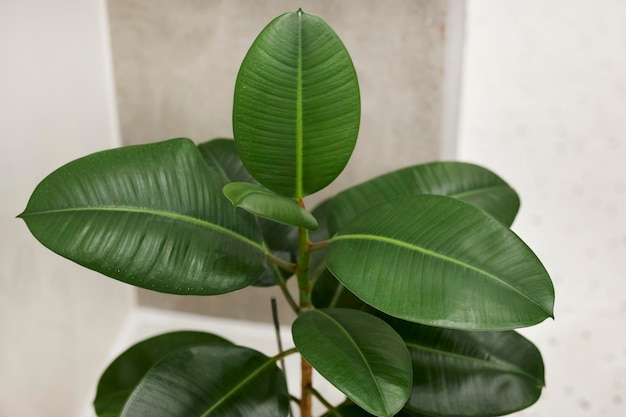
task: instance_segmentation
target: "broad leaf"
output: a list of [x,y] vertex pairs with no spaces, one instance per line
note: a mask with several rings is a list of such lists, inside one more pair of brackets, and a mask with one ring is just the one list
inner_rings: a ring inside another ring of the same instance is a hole
[[[217,138],[198,145],[199,150],[208,166],[221,176],[227,182],[246,182],[254,184],[258,184],[246,170],[237,154],[233,140]],[[295,262],[298,250],[297,245],[298,234],[296,228],[261,218],[257,218],[262,231],[264,243],[271,250],[272,254],[289,262]],[[282,280],[288,279],[292,274],[288,273],[272,264],[268,263],[266,268],[262,275],[253,285],[258,286],[268,286],[277,285]]]
[[321,18],[299,11],[277,17],[258,35],[243,61],[236,80],[233,114],[233,129],[238,152],[245,166],[255,179],[268,188],[287,197],[301,198],[323,188],[335,179],[344,168],[355,146],[360,118],[360,98],[356,73],[347,51],[339,38]]
[[99,152],[71,162],[52,173],[38,185],[21,215],[32,233],[41,243],[55,252],[84,266],[130,284],[166,293],[206,295],[224,293],[248,286],[257,280],[265,268],[265,253],[260,230],[253,216],[243,212],[235,212],[222,193],[224,181],[207,167],[192,141],[186,139],[176,139],[159,143],[127,147]]
[[544,368],[540,353],[532,343],[514,331],[494,332],[470,332],[430,327],[395,319],[388,319],[388,323],[398,332],[405,341],[411,354],[413,365],[413,387],[406,409],[428,415],[445,416],[467,416],[478,417],[508,414],[530,406],[539,398],[544,382]]
[[409,167],[380,176],[345,190],[333,198],[330,205],[328,222],[331,235],[360,213],[378,204],[403,196],[422,194],[431,194],[451,196],[476,206],[510,227],[519,208],[519,199],[515,191],[505,182],[489,170],[472,164],[456,162],[435,162]]
[[278,195],[263,187],[248,183],[242,182],[235,182],[226,185],[223,190],[225,195],[235,207],[241,208],[253,214],[282,224],[310,229],[316,229],[318,224],[314,216],[303,208],[293,199]]
[[219,417],[242,416],[279,417],[287,415],[289,398],[284,376],[275,364],[275,360],[251,349],[239,346],[217,345],[205,345],[180,349],[167,356],[151,368],[132,393],[123,409],[122,417]]
[[478,330],[501,330],[533,325],[552,315],[554,299],[552,282],[543,266],[531,250],[507,227],[475,207],[453,198],[433,195],[419,195],[395,199],[376,206],[361,214],[338,232],[326,250],[327,267],[351,292],[375,308],[393,316],[415,322],[443,327]]
[[367,411],[378,416],[392,416],[400,410],[407,400],[411,384],[411,371],[410,358],[405,344],[389,325],[380,319],[367,313],[346,309],[325,309],[309,311],[299,316],[293,324],[292,331],[295,345],[300,353],[317,371],[355,403]]
[[196,331],[178,331],[153,337],[136,344],[124,352],[113,361],[105,371],[99,381],[94,406],[97,415],[101,417],[115,417],[120,415],[124,404],[133,390],[150,368],[167,355],[181,348],[197,345],[216,344],[232,344],[224,339],[215,335]]

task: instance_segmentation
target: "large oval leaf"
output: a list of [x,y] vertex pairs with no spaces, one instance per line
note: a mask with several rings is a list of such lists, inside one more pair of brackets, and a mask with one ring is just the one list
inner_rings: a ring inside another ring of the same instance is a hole
[[508,414],[530,406],[539,398],[544,382],[544,367],[540,352],[532,343],[514,331],[492,332],[470,332],[430,327],[395,319],[387,319],[388,323],[400,334],[407,344],[413,363],[413,386],[410,398],[405,408],[428,415],[445,416],[467,416],[478,417]]
[[289,395],[287,391],[284,375],[276,365],[275,360],[251,349],[238,346],[214,345],[205,345],[180,349],[167,356],[149,370],[130,396],[123,410],[122,417],[220,417],[243,416],[276,417],[286,416],[288,412]]
[[390,315],[411,321],[442,327],[479,330],[501,330],[533,325],[553,315],[554,293],[552,283],[544,267],[531,250],[507,227],[475,207],[453,198],[434,195],[419,195],[396,199],[374,207],[360,215],[338,232],[326,250],[327,267],[350,291],[370,305]]
[[515,191],[502,179],[487,169],[472,164],[457,162],[436,162],[404,168],[375,178],[345,190],[340,193],[331,200],[328,219],[328,224],[331,235],[359,214],[371,207],[398,197],[421,194],[432,194],[450,196],[474,205],[506,224],[511,225],[519,208],[519,199]]
[[281,195],[298,198],[316,192],[332,182],[345,167],[355,146],[360,118],[360,99],[356,72],[346,49],[337,35],[321,18],[299,11],[277,17],[257,37],[243,61],[236,80],[233,114],[233,130],[239,155],[249,172],[263,185]]
[[136,386],[151,367],[164,357],[180,348],[203,344],[225,344],[232,345],[232,343],[216,335],[194,331],[178,331],[152,337],[134,345],[117,357],[108,367],[99,380],[94,406],[97,415],[101,417],[115,417],[119,416],[126,401]]
[[242,212],[235,212],[222,193],[223,180],[207,167],[194,144],[189,139],[175,139],[159,143],[127,147],[99,152],[71,162],[52,173],[38,185],[21,215],[36,238],[53,251],[84,266],[130,284],[166,293],[206,295],[224,293],[248,286],[258,279],[265,267],[265,253],[260,230],[253,216]]
[[253,214],[282,224],[310,229],[317,229],[318,224],[314,216],[309,212],[298,204],[296,200],[278,195],[263,187],[253,184],[242,182],[235,182],[226,185],[223,190],[225,195],[235,207],[241,208]]
[[379,318],[360,311],[345,309],[325,309],[309,311],[299,316],[293,324],[292,331],[295,345],[301,354],[317,371],[355,403],[367,411],[378,416],[392,416],[400,410],[407,400],[411,384],[411,368],[409,355],[405,344],[392,328]]

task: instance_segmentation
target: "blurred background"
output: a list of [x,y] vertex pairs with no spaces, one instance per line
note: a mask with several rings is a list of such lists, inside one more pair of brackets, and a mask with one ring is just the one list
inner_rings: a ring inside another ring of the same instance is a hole
[[[437,159],[460,160],[482,164],[508,181],[521,195],[522,208],[513,228],[540,257],[554,280],[556,291],[556,319],[521,331],[541,349],[546,365],[547,388],[538,403],[518,416],[626,416],[626,141],[626,3],[622,0],[470,0],[310,1],[141,0],[0,0],[0,218],[0,416],[94,416],[90,405],[100,373],[115,355],[140,338],[172,329],[191,328],[215,332],[273,355],[277,349],[270,326],[269,289],[246,289],[222,298],[177,297],[137,290],[72,264],[40,246],[15,216],[23,210],[34,187],[52,170],[80,156],[107,148],[185,136],[200,142],[216,137],[232,137],[231,118],[232,91],[239,64],[258,32],[276,15],[299,8],[324,18],[343,40],[351,54],[360,79],[363,112],[359,141],[350,164],[330,189],[308,201],[309,207],[347,186],[400,167]],[[289,334],[287,308],[281,308],[286,338]]]

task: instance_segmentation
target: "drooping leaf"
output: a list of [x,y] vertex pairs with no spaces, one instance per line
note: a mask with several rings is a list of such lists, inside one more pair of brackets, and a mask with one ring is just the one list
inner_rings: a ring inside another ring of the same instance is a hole
[[177,350],[164,358],[149,370],[130,396],[122,412],[122,417],[223,417],[240,416],[283,417],[287,415],[289,398],[283,372],[275,365],[275,360],[251,349],[239,346],[217,345],[200,345]]
[[358,216],[335,235],[326,249],[326,260],[328,268],[350,291],[370,305],[390,315],[410,321],[442,327],[478,330],[501,330],[533,325],[553,315],[554,289],[546,270],[531,250],[507,227],[475,207],[453,198],[434,195],[417,195],[393,200],[376,206]]
[[347,396],[353,402],[367,411],[378,416],[392,416],[400,410],[407,400],[411,384],[411,368],[409,355],[405,344],[392,328],[379,318],[360,311],[345,309],[319,309],[306,312],[298,317],[293,324],[292,331],[295,345],[303,357],[324,377]]
[[265,253],[260,230],[253,216],[243,212],[235,212],[221,192],[225,182],[207,167],[192,141],[185,139],[175,139],[153,144],[132,146],[100,152],[75,160],[53,172],[38,185],[20,217],[24,219],[33,235],[45,246],[57,253],[82,265],[129,284],[167,293],[206,295],[224,293],[248,286],[257,280],[265,268]]
[[152,337],[136,344],[128,349],[116,358],[105,371],[99,381],[94,406],[96,413],[99,417],[116,417],[120,415],[124,404],[135,387],[152,366],[164,357],[180,348],[197,345],[216,344],[233,345],[228,341],[216,335],[195,331],[178,331]]
[[299,11],[277,17],[258,35],[243,61],[236,80],[233,114],[233,129],[238,152],[248,171],[263,185],[279,194],[289,197],[301,198],[323,188],[335,179],[344,168],[355,146],[360,118],[360,100],[357,76],[348,53],[338,36],[321,18]]
[[235,182],[226,185],[223,190],[225,195],[235,207],[241,208],[255,215],[286,225],[311,229],[316,229],[318,226],[316,219],[312,214],[298,204],[294,199],[290,199],[276,194],[266,188],[252,184],[243,182]]
[[504,415],[528,407],[539,398],[544,382],[544,368],[540,352],[532,343],[514,331],[490,332],[471,332],[430,327],[387,317],[386,321],[404,338],[410,353],[413,365],[413,385],[410,398],[404,409],[429,415],[478,417]]
[[[208,166],[223,177],[226,182],[247,182],[253,184],[258,184],[246,170],[237,154],[233,140],[217,138],[198,145],[199,150]],[[264,242],[274,255],[288,262],[295,262],[298,250],[297,244],[298,234],[296,228],[261,218],[257,218],[262,231]],[[268,286],[277,285],[280,281],[288,279],[292,274],[276,267],[275,265],[268,263],[266,268],[262,275],[253,285],[258,286]]]
[[432,194],[450,196],[474,205],[496,218],[508,226],[512,224],[519,208],[519,199],[515,191],[505,182],[491,171],[476,165],[458,162],[435,162],[404,168],[375,178],[345,190],[333,198],[329,210],[329,227],[331,235],[359,214],[371,207],[398,197],[421,194]]

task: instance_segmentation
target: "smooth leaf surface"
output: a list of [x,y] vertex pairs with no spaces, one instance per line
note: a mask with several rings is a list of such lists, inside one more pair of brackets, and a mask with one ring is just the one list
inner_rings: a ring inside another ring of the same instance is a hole
[[265,268],[265,249],[262,244],[261,232],[254,217],[244,212],[235,212],[222,193],[224,181],[207,167],[192,141],[186,139],[176,139],[159,143],[127,147],[99,152],[71,162],[52,173],[38,185],[21,215],[36,238],[49,249],[88,268],[133,285],[168,293],[206,295],[224,293],[248,286],[257,280]]
[[544,382],[544,367],[540,352],[532,343],[514,331],[492,332],[469,332],[431,327],[394,319],[387,319],[388,323],[396,330],[405,341],[410,352],[413,365],[413,388],[405,409],[427,415],[481,417],[507,414],[528,407],[539,398]]
[[511,225],[519,209],[519,198],[514,190],[497,175],[486,169],[476,165],[458,162],[435,162],[404,168],[375,178],[345,190],[333,198],[330,205],[328,222],[331,235],[359,214],[371,207],[398,197],[422,194],[433,194],[453,197],[474,205],[496,218],[508,226]]
[[403,341],[388,324],[376,317],[360,311],[345,309],[317,309],[302,314],[293,323],[292,332],[295,345],[300,353],[317,371],[355,403],[367,411],[378,416],[392,416],[400,410],[407,400],[412,379],[410,359],[407,349]]
[[278,417],[287,416],[289,398],[284,376],[272,359],[251,349],[239,346],[213,345],[206,345],[180,349],[167,356],[150,369],[131,395],[123,410],[122,417],[220,417],[243,416]]
[[116,358],[107,368],[99,380],[94,406],[96,412],[99,417],[116,417],[120,415],[124,404],[133,390],[150,368],[167,355],[181,348],[196,345],[217,344],[232,345],[232,343],[216,335],[194,331],[178,331],[155,336],[138,343],[128,349]]
[[248,183],[242,182],[235,182],[226,185],[223,190],[225,195],[235,207],[241,208],[253,214],[282,224],[310,229],[316,229],[318,224],[314,216],[309,212],[303,208],[294,200],[278,195],[263,187]]
[[233,112],[233,130],[239,155],[248,171],[263,185],[277,193],[289,197],[301,198],[322,189],[336,178],[346,165],[355,146],[360,120],[360,100],[357,76],[348,52],[335,32],[319,17],[298,11],[280,16],[272,21],[257,37],[243,61],[236,81]]
[[392,316],[419,323],[451,328],[479,330],[503,330],[532,325],[552,316],[554,300],[554,289],[546,270],[531,250],[507,227],[475,207],[453,198],[434,195],[420,195],[395,199],[376,206],[361,214],[337,233],[326,250],[327,267],[350,291],[370,305]]

